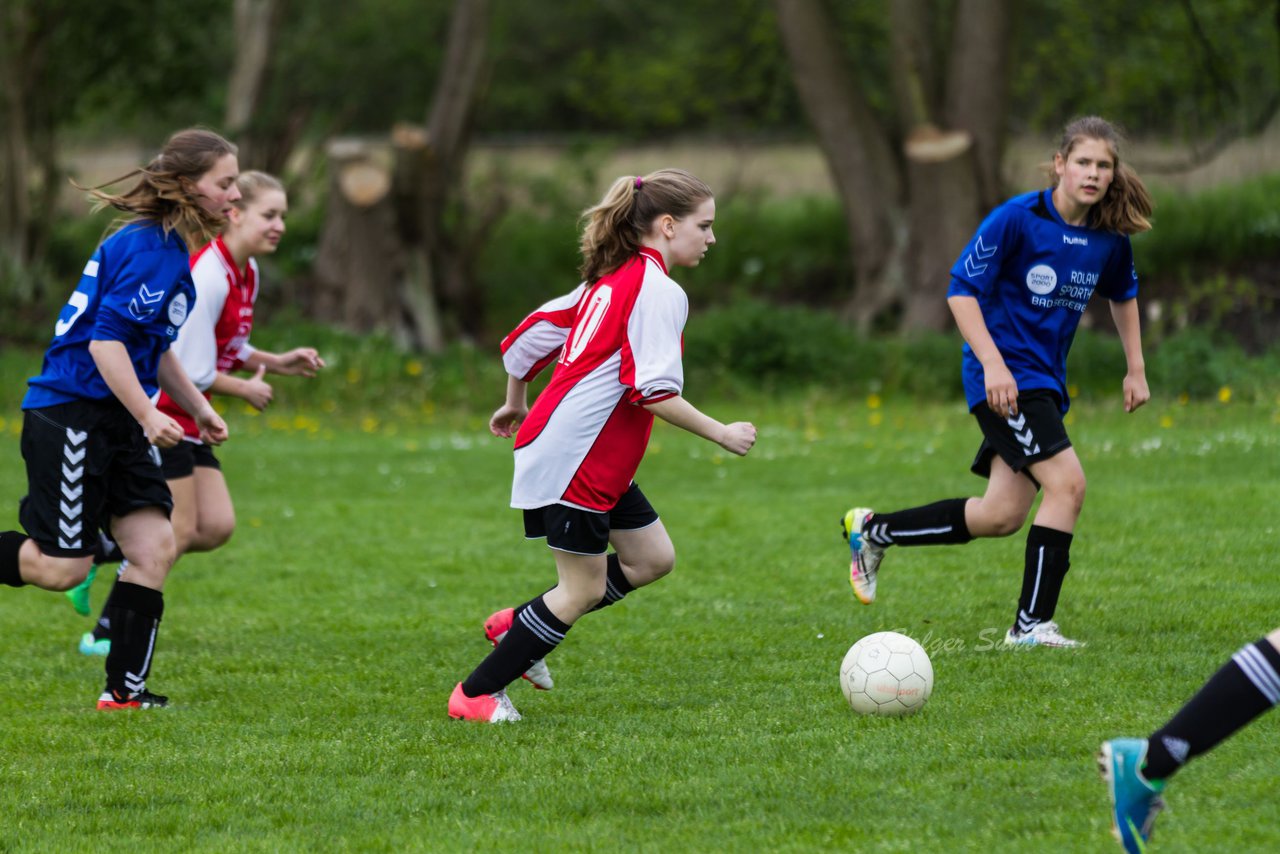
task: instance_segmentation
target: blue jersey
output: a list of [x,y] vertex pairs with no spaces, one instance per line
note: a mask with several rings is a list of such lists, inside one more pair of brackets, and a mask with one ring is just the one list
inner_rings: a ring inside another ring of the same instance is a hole
[[138,379],[148,396],[154,397],[158,390],[157,374],[161,355],[169,348],[195,302],[196,294],[191,276],[188,249],[176,232],[165,235],[161,226],[148,221],[129,224],[102,243],[87,263],[76,289],[57,319],[54,337],[45,354],[41,375],[31,378],[22,409],[35,409],[83,399],[107,399],[113,396],[88,350],[92,340],[121,341],[126,347]]
[[[1066,383],[1066,358],[1083,312],[1095,291],[1114,301],[1128,301],[1137,296],[1138,284],[1129,236],[1082,226],[1071,226],[1060,217],[1052,201],[1050,189],[1017,196],[1000,205],[986,218],[953,267],[948,296],[969,296],[978,299],[985,323],[1019,390],[1046,389],[1059,393],[1064,414],[1069,405]],[[982,366],[967,343],[963,347],[962,376],[969,408],[986,400],[985,380]]]

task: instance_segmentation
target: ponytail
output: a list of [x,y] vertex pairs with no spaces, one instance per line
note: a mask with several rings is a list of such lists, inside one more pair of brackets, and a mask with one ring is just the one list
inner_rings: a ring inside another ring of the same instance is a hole
[[691,213],[704,201],[714,196],[705,183],[687,171],[676,169],[662,169],[645,176],[624,176],[615,180],[600,202],[583,213],[581,219],[585,222],[580,242],[582,262],[580,270],[583,280],[590,284],[617,269],[639,250],[654,221],[667,213],[678,219]]

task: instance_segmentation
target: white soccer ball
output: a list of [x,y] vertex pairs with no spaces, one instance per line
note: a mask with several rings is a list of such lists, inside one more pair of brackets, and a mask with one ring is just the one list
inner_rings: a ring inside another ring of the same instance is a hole
[[868,635],[859,640],[849,649],[841,664],[840,679],[844,694],[852,708],[859,713],[892,716],[910,714],[919,710],[930,696],[933,685],[933,668],[925,649],[913,639],[900,633],[886,631]]

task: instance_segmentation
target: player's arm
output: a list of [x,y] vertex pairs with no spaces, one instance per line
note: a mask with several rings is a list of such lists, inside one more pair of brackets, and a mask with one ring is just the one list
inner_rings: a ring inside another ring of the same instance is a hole
[[[227,437],[226,425],[188,375],[176,353],[171,348],[162,354],[158,365],[157,378],[160,386],[182,409],[191,414],[199,429],[201,440],[208,444],[221,444]],[[182,438],[182,429],[178,427],[178,436],[174,443]]]
[[991,336],[976,297],[961,295],[950,295],[947,300],[960,332],[983,367],[987,401],[991,409],[1002,417],[1009,417],[1017,415],[1017,385]]
[[1134,298],[1122,301],[1110,301],[1111,313],[1125,353],[1127,370],[1123,383],[1124,407],[1126,412],[1133,412],[1150,400],[1150,392],[1145,373],[1145,362],[1142,351],[1138,300]]
[[247,355],[242,355],[244,367],[254,372],[260,367],[265,368],[266,372],[282,375],[300,375],[313,378],[319,369],[325,367],[325,363],[316,349],[307,347],[298,347],[284,353],[277,353],[254,349]]
[[216,372],[213,381],[208,390],[216,394],[236,397],[244,400],[260,412],[273,400],[273,388],[262,379],[267,367],[259,364],[253,376],[247,379],[236,377],[221,371]]
[[757,430],[750,422],[734,422],[727,425],[703,413],[681,396],[676,395],[645,404],[646,408],[656,416],[671,424],[715,443],[726,450],[740,456],[745,455],[756,442]]
[[527,392],[528,383],[517,377],[508,374],[505,402],[493,414],[489,423],[489,429],[493,435],[505,438],[511,437],[528,414]]
[[139,423],[149,442],[160,447],[171,447],[181,440],[183,433],[182,428],[171,418],[158,410],[146,393],[138,379],[125,343],[117,340],[95,339],[90,342],[88,349],[100,375],[112,393]]

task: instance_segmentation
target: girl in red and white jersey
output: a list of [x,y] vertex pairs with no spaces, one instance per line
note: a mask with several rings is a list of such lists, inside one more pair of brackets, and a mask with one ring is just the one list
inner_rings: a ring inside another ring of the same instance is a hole
[[[202,248],[190,261],[197,295],[195,306],[172,346],[189,378],[207,399],[214,393],[241,398],[260,411],[272,401],[273,389],[263,378],[265,373],[312,376],[325,364],[314,348],[304,347],[277,354],[257,349],[249,344],[259,286],[259,268],[254,256],[274,253],[286,229],[287,197],[281,181],[263,172],[245,171],[236,179],[241,199],[230,209],[224,233]],[[194,419],[171,398],[162,392],[157,407],[184,428],[184,441],[161,451],[162,470],[173,497],[172,522],[178,555],[212,550],[227,542],[235,528],[234,508],[220,464],[211,447],[202,442]],[[101,618],[93,631],[82,636],[79,649],[86,654],[106,655],[110,650],[109,624]],[[67,594],[79,611],[88,612],[88,588],[93,578]],[[237,370],[254,371],[251,378],[236,378],[230,373]]]
[[[546,538],[556,560],[558,584],[529,602],[491,614],[484,627],[496,649],[451,694],[447,709],[450,717],[494,722],[520,719],[504,690],[522,674],[539,688],[553,687],[544,660],[581,615],[614,603],[631,591],[661,578],[674,567],[675,550],[662,522],[633,479],[645,451],[655,415],[742,456],[755,444],[756,430],[749,422],[722,423],[700,412],[683,398],[682,333],[689,309],[685,293],[667,274],[672,266],[696,267],[715,240],[712,229],[716,204],[708,185],[683,170],[665,169],[646,176],[618,178],[600,203],[587,211],[581,243],[583,283],[571,293],[545,304],[524,320],[501,344],[508,377],[506,401],[492,416],[489,430],[498,437],[517,435],[511,506],[523,509],[526,538]],[[554,361],[553,376],[530,410],[527,401],[527,383]]]

